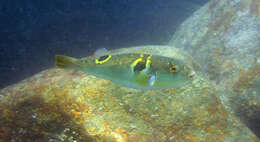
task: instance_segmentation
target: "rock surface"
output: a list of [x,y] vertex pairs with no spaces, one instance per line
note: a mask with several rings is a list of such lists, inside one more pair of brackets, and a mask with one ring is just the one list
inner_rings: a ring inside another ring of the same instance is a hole
[[[42,72],[17,84],[5,88],[0,91],[0,142],[15,141],[41,142],[45,141],[56,142],[82,142],[95,141],[122,142],[126,141],[133,142],[163,142],[198,142],[202,141],[211,142],[259,142],[258,138],[242,123],[234,115],[233,110],[249,126],[251,121],[260,122],[256,117],[260,109],[259,96],[260,75],[259,58],[260,54],[259,47],[259,12],[259,0],[212,0],[187,20],[179,29],[173,37],[169,46],[149,46],[121,49],[114,52],[139,52],[156,53],[171,57],[175,57],[184,60],[198,72],[196,79],[190,84],[181,88],[152,91],[145,91],[126,88],[96,77],[72,70],[51,69]],[[173,48],[176,47],[181,48],[191,54],[195,61],[181,50]],[[206,75],[213,82],[208,82]],[[202,77],[199,70],[203,73]]]
[[260,0],[212,0],[207,4],[195,13],[188,19],[184,22],[172,38],[168,45],[180,48],[191,54],[196,61],[201,65],[202,72],[213,82],[218,85],[218,89],[222,91],[221,96],[223,103],[232,108],[241,119],[259,136],[260,136],[260,85],[260,5]]
[[[192,83],[182,88],[153,91],[146,91],[131,89],[119,86],[108,81],[96,77],[72,70],[51,69],[42,72],[17,84],[8,87],[1,90],[0,111],[0,141],[21,141],[23,140],[36,142],[46,141],[57,142],[55,141],[75,142],[89,141],[136,142],[160,142],[164,141],[173,142],[197,142],[201,141],[214,142],[219,141],[254,142],[259,141],[255,135],[246,127],[235,118],[231,111],[225,108],[218,97],[219,93],[213,86],[198,75]],[[150,46],[151,51],[155,51],[163,49],[167,46]],[[169,55],[176,55],[175,51],[179,51],[172,48],[173,52],[167,50]],[[138,47],[142,50],[147,47]],[[137,50],[137,47],[131,50]]]

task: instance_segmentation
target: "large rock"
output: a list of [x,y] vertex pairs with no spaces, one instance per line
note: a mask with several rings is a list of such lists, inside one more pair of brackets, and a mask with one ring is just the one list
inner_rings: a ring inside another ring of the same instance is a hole
[[[246,127],[236,119],[230,110],[226,109],[219,98],[220,94],[212,85],[198,75],[191,84],[177,89],[172,89],[152,91],[145,91],[132,89],[116,85],[106,80],[72,70],[52,69],[42,72],[17,84],[5,88],[0,91],[1,96],[0,103],[0,142],[13,141],[20,141],[37,142],[46,141],[55,142],[59,141],[72,142],[96,141],[135,142],[161,142],[165,141],[172,142],[197,142],[201,141],[212,142],[222,141],[247,142],[254,142],[259,141],[255,135]],[[168,46],[149,46],[150,50],[173,56],[177,56],[175,49]],[[132,49],[134,51],[147,49],[147,47],[136,47]],[[126,50],[131,52],[131,48]],[[124,48],[121,52],[126,52]]]
[[223,103],[235,110],[238,116],[251,128],[260,136],[260,128],[259,124],[260,120],[260,53],[260,0],[212,0],[207,4],[195,13],[181,25],[170,41],[169,45],[183,49],[193,56],[193,57],[201,66],[202,72],[213,82],[218,85],[218,89],[222,91],[221,96]]

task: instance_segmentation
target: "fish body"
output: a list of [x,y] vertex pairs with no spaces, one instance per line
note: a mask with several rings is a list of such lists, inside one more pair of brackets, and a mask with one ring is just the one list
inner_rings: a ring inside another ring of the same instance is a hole
[[172,58],[156,55],[146,54],[128,53],[119,54],[111,55],[109,54],[97,57],[91,56],[84,58],[78,59],[66,56],[60,55],[56,55],[56,66],[62,68],[71,68],[79,70],[84,72],[104,79],[109,80],[117,84],[125,86],[130,88],[150,90],[153,89],[159,89],[174,88],[183,86],[190,82],[194,77],[194,73],[192,69],[187,66],[180,60]]

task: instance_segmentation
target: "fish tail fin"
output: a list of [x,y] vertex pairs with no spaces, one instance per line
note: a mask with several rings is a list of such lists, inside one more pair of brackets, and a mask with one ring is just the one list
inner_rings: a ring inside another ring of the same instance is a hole
[[79,60],[78,59],[62,55],[56,55],[55,59],[56,61],[56,67],[61,68],[72,68],[76,66],[77,64],[75,63]]

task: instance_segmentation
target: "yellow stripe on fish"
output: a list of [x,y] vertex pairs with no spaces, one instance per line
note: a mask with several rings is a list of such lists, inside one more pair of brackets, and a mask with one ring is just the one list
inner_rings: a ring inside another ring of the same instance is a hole
[[152,55],[151,55],[147,57],[145,68],[147,70],[149,70],[151,63],[151,61]]
[[131,69],[133,73],[134,71],[134,69],[138,63],[143,61],[143,59],[144,55],[142,54],[140,54],[140,57],[134,61],[131,65]]
[[[131,69],[133,73],[134,72],[137,70],[138,71],[143,71],[141,70],[147,71],[149,70],[151,62],[151,59],[152,55],[149,55],[146,59],[145,61],[144,56],[143,54],[140,54],[140,57],[134,61],[131,65]],[[140,65],[139,66],[139,67],[136,66]]]
[[[107,62],[112,56],[113,55],[107,55],[99,57],[99,59],[96,59],[95,62],[97,64],[103,64]],[[104,59],[103,60],[103,58],[104,58]]]

